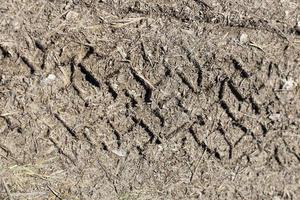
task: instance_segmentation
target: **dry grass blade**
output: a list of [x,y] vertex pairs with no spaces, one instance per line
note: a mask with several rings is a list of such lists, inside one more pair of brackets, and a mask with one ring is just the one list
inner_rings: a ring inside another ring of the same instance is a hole
[[113,28],[121,28],[127,26],[131,24],[136,23],[142,20],[143,19],[145,18],[143,17],[138,17],[136,18],[130,18],[118,20],[110,23]]
[[260,50],[265,53],[265,52],[262,47],[261,47],[258,45],[254,43],[249,43],[249,46],[251,46],[256,48]]
[[4,117],[12,115],[19,114],[16,112],[7,112],[9,113],[4,113],[0,114],[1,117]]
[[15,174],[15,176],[20,177],[26,177],[26,176],[38,178],[44,180],[48,180],[49,176],[38,173],[39,166],[26,165],[20,166],[22,165],[15,165],[10,167],[9,166],[9,170]]
[[5,152],[10,155],[12,155],[12,151],[5,145],[0,142],[0,149],[1,149]]
[[29,199],[38,198],[38,196],[41,200],[41,197],[47,195],[47,193],[45,192],[28,192],[26,193],[13,193],[10,195],[14,198],[18,199],[22,199],[26,198]]
[[48,185],[47,184],[48,189],[59,199],[62,200],[62,199],[58,193],[59,192],[57,192],[54,190]]
[[2,183],[4,187],[7,194],[9,200],[12,200],[12,197],[9,189],[6,183],[2,177]]
[[147,86],[148,87],[154,90],[155,88],[153,84],[148,80],[139,72],[132,66],[131,67],[131,68],[134,74],[138,77],[140,77],[138,78],[144,81],[144,82]]

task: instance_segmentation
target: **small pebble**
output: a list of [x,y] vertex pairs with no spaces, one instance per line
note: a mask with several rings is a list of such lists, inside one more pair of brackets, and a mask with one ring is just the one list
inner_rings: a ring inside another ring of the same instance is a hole
[[283,90],[292,90],[294,88],[295,84],[295,82],[293,80],[289,79],[288,80],[284,80],[284,83],[282,87]]
[[269,117],[269,119],[271,119],[273,121],[279,121],[281,118],[281,114],[277,113],[273,113],[275,114],[271,114]]
[[16,31],[20,29],[21,27],[21,26],[20,22],[15,19],[16,20],[13,20],[11,24],[14,30]]
[[116,154],[117,156],[124,157],[128,154],[127,153],[125,150],[121,149],[116,149],[112,150],[112,153]]
[[42,85],[46,85],[56,80],[57,77],[53,74],[49,74],[48,77],[47,77],[41,81],[41,83]]
[[240,44],[247,44],[249,42],[249,38],[247,34],[243,33],[240,35]]
[[297,23],[295,27],[295,29],[300,35],[300,21],[298,22]]
[[66,15],[66,19],[69,20],[73,20],[77,18],[78,17],[78,13],[73,11],[69,11]]
[[53,74],[48,74],[50,75],[46,78],[51,81],[52,81],[56,79],[56,76]]

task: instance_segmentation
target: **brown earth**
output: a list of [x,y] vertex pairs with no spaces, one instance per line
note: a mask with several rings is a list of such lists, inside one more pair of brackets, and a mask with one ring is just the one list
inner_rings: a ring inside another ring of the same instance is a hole
[[294,28],[300,15],[300,4],[298,0],[212,0],[140,0],[1,0],[0,7],[0,199],[87,199],[274,199],[300,199],[300,97],[299,93],[300,59],[300,37]]

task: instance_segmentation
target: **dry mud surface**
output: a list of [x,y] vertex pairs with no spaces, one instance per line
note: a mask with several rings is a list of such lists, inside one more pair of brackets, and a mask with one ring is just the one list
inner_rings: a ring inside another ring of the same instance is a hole
[[101,0],[0,0],[0,199],[87,199],[269,199],[300,199],[300,97],[299,93],[300,59],[300,36],[294,28],[300,13],[299,0],[215,0],[211,1],[203,0]]

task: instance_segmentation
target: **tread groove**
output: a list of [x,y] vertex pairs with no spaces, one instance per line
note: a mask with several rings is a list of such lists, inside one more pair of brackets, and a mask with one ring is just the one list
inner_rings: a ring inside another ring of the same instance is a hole
[[93,76],[91,72],[88,71],[85,67],[85,66],[80,63],[79,62],[78,67],[79,67],[81,72],[85,75],[85,80],[91,84],[92,85],[98,88],[100,88],[100,82]]

